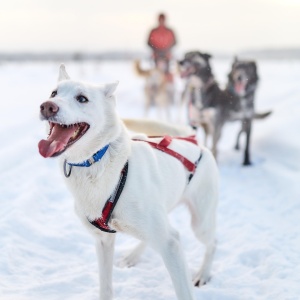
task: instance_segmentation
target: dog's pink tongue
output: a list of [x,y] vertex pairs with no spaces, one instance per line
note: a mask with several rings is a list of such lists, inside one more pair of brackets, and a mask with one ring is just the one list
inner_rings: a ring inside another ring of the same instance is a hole
[[245,88],[245,84],[243,83],[236,83],[235,86],[235,90],[238,94],[239,93],[243,92]]
[[74,126],[66,128],[61,126],[57,124],[55,124],[51,131],[51,133],[47,140],[41,140],[38,145],[39,151],[39,152],[43,157],[47,158],[52,156],[56,153],[62,151],[66,146],[69,140],[76,130],[77,128],[78,127]]

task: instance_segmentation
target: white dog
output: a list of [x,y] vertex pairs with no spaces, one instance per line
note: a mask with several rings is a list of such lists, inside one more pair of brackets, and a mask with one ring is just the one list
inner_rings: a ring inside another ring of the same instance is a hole
[[113,298],[112,285],[112,273],[115,232],[124,232],[141,240],[141,244],[124,260],[127,265],[134,265],[146,244],[152,247],[161,255],[171,277],[178,299],[185,300],[195,299],[191,281],[180,244],[178,232],[169,224],[167,213],[179,202],[186,203],[191,213],[192,227],[196,236],[206,247],[204,261],[194,279],[194,284],[200,286],[208,281],[215,245],[215,228],[218,193],[218,173],[214,158],[208,150],[197,146],[190,141],[180,139],[160,138],[148,140],[132,140],[123,123],[116,113],[114,93],[118,83],[102,85],[91,85],[71,80],[62,65],[60,69],[58,85],[53,91],[49,100],[41,105],[41,118],[50,124],[50,132],[47,140],[40,141],[39,146],[40,154],[45,157],[60,156],[62,169],[64,170],[66,182],[74,197],[76,212],[83,223],[96,239],[97,255],[99,263],[100,281],[100,299],[108,300]]

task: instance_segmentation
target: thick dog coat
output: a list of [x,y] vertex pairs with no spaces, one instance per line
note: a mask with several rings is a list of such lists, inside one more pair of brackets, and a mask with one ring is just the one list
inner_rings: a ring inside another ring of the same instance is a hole
[[[141,242],[123,262],[127,266],[135,264],[147,244],[160,254],[171,277],[177,297],[181,300],[195,299],[191,279],[187,268],[177,232],[169,223],[167,213],[179,203],[184,201],[191,213],[192,227],[196,236],[206,247],[204,260],[194,279],[194,284],[200,286],[208,281],[215,247],[216,212],[218,196],[218,174],[216,164],[211,153],[206,149],[184,140],[174,139],[168,147],[192,162],[196,162],[202,153],[201,159],[191,180],[189,180],[191,174],[178,159],[154,148],[143,140],[135,141],[131,139],[122,121],[116,113],[113,93],[118,84],[92,85],[71,80],[61,65],[58,85],[52,92],[51,97],[41,105],[41,118],[50,124],[50,132],[47,139],[39,142],[39,152],[45,157],[60,156],[60,166],[63,171],[63,164],[81,164],[88,161],[90,166],[73,166],[70,177],[65,177],[66,183],[74,197],[76,213],[91,234],[95,236],[100,278],[100,300],[109,300],[113,298],[112,273],[115,233],[102,232],[90,222],[101,218],[103,208],[106,202],[115,191],[125,164],[128,162],[127,180],[108,224],[111,229],[137,237]],[[101,148],[103,156],[95,163],[95,155]],[[158,143],[162,138],[156,138],[151,140]]]

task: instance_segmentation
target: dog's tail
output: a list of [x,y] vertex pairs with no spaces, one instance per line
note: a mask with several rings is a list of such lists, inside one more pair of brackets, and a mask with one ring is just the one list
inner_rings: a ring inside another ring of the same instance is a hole
[[175,136],[181,136],[183,137],[188,136],[195,135],[195,132],[191,127],[182,125],[183,126],[177,125],[176,125],[165,122],[151,120],[141,119],[122,119],[126,127],[131,131],[138,133],[143,133],[147,135],[148,136],[162,136],[166,135]]
[[149,70],[143,70],[141,67],[141,65],[140,60],[135,60],[134,63],[135,70],[138,75],[141,76],[149,76],[150,72]]
[[260,113],[255,112],[254,117],[254,119],[263,119],[269,116],[272,112],[273,111],[266,111],[268,112]]

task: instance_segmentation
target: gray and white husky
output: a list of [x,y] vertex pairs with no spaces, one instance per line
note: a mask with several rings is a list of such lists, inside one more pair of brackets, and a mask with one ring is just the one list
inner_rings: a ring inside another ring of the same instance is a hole
[[236,149],[239,149],[239,138],[243,131],[246,135],[246,143],[244,153],[243,165],[251,165],[250,154],[250,138],[253,119],[262,119],[271,114],[271,110],[264,113],[256,113],[254,105],[255,92],[258,84],[258,80],[257,67],[255,61],[242,61],[235,59],[232,65],[232,68],[228,76],[228,85],[224,90],[220,88],[214,77],[210,63],[211,55],[197,51],[193,51],[185,54],[184,59],[179,62],[182,76],[188,78],[183,97],[188,99],[189,107],[189,116],[190,124],[195,127],[203,126],[206,136],[212,135],[212,150],[216,158],[217,155],[217,144],[220,138],[224,124],[229,121],[241,121],[242,127],[237,137]]
[[[176,158],[153,147],[140,136],[138,140],[133,140],[129,135],[126,128],[116,112],[114,92],[118,83],[94,85],[71,80],[62,64],[59,74],[59,82],[52,92],[50,98],[41,105],[40,110],[41,119],[46,121],[51,126],[48,138],[39,142],[39,153],[46,158],[59,156],[61,169],[64,170],[66,183],[74,197],[76,213],[88,230],[95,238],[100,277],[100,300],[109,300],[113,298],[112,277],[114,245],[116,232],[126,233],[142,241],[124,260],[124,265],[130,266],[136,263],[147,244],[160,254],[171,277],[178,300],[186,300],[195,299],[193,287],[180,243],[178,232],[169,224],[167,213],[179,203],[185,203],[191,212],[191,223],[196,236],[206,247],[204,260],[194,279],[194,285],[199,286],[204,284],[209,280],[211,266],[215,249],[216,211],[218,198],[218,174],[215,161],[210,151],[185,140],[177,139],[170,140],[168,148],[191,162],[199,162],[192,173]],[[110,217],[103,224],[104,228],[99,225],[109,201],[115,205]],[[161,142],[162,138],[153,138],[152,142]],[[117,205],[112,201],[118,197]],[[125,167],[127,175],[124,179]]]

